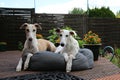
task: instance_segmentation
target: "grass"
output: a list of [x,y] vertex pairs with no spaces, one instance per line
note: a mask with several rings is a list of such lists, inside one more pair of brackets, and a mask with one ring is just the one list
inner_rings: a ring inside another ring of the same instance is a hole
[[118,60],[115,56],[112,61],[112,63],[116,65],[120,68],[119,60]]
[[[115,55],[111,62],[116,65],[120,68],[120,48],[116,48],[118,49],[115,49]],[[107,54],[105,57],[110,60],[112,55],[111,54]]]

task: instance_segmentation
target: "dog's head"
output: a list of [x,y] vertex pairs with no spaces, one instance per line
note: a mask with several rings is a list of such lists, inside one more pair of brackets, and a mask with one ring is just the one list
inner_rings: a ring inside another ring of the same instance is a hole
[[26,37],[29,41],[33,41],[31,40],[36,39],[36,35],[37,29],[42,29],[42,26],[41,28],[40,24],[37,23],[33,24],[23,23],[25,24],[21,25],[20,29],[25,29]]
[[56,31],[59,35],[60,39],[60,46],[62,46],[62,47],[66,46],[68,42],[71,38],[72,37],[78,35],[74,32],[76,31],[70,30],[66,30],[62,29],[64,30],[60,29],[56,29]]

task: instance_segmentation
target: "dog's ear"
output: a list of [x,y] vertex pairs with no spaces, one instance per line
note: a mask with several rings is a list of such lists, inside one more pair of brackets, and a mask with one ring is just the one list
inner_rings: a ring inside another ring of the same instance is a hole
[[62,32],[61,31],[60,27],[59,29],[58,27],[55,31],[58,33]]
[[69,31],[70,35],[74,36],[72,35],[77,36],[76,32],[75,31],[70,31],[70,33]]
[[36,28],[42,30],[41,23],[37,24],[39,23],[36,23],[34,24]]
[[27,28],[28,24],[29,23],[25,23],[21,25],[20,29],[25,29],[26,26]]

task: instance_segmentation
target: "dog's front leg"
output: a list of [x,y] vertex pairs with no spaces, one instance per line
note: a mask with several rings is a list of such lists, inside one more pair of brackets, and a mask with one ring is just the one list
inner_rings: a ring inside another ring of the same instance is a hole
[[70,72],[72,68],[72,61],[74,57],[73,55],[70,55],[69,54],[67,63],[66,68],[66,72]]
[[21,71],[22,69],[22,64],[23,62],[21,57],[16,68],[16,71]]
[[30,59],[33,55],[34,54],[29,53],[28,54],[25,61],[24,65],[24,69],[25,71],[28,67]]
[[67,63],[68,60],[68,54],[67,53],[63,53],[64,58]]
[[58,46],[55,51],[55,53],[62,53],[64,48],[60,46]]

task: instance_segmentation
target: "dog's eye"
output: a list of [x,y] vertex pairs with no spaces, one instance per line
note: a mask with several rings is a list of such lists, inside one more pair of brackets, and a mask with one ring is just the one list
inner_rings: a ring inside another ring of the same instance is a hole
[[29,32],[29,29],[26,29],[27,32]]
[[60,34],[60,38],[62,35],[63,34]]
[[68,35],[65,36],[68,37]]
[[33,29],[33,32],[35,32],[35,29]]

